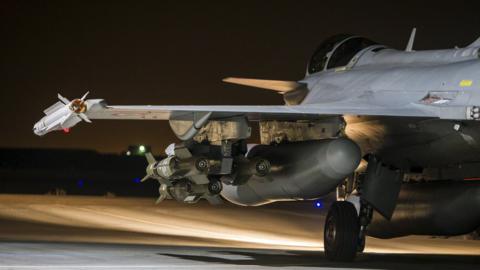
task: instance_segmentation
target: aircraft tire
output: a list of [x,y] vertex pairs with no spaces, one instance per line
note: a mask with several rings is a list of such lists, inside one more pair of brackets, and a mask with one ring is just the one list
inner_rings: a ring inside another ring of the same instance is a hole
[[366,239],[365,235],[361,236],[363,237],[360,237],[358,241],[359,241],[357,247],[357,252],[359,253],[363,253],[364,249],[365,249]]
[[333,203],[329,211],[325,222],[324,233],[324,246],[326,258],[331,261],[350,262],[354,260],[358,249],[359,239],[359,232],[360,228],[359,221],[355,207],[350,202],[344,201],[338,201]]

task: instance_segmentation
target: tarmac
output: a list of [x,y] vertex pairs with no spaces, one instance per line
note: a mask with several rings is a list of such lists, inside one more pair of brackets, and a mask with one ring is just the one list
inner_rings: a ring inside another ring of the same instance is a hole
[[384,240],[368,238],[365,253],[360,255],[354,263],[340,264],[326,261],[322,251],[322,238],[323,222],[327,209],[314,208],[311,203],[281,203],[262,207],[248,208],[231,205],[214,206],[204,203],[185,205],[170,201],[155,205],[155,199],[31,195],[0,195],[0,269],[223,269],[268,269],[274,267],[285,269],[475,269],[480,266],[480,241],[463,239],[462,237],[446,238],[418,236]]

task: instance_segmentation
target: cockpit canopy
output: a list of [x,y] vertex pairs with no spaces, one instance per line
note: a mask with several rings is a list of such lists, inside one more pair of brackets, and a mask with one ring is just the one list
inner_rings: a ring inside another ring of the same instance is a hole
[[342,35],[336,35],[325,40],[317,49],[314,53],[308,65],[308,73],[311,74],[322,71],[327,69],[339,67],[347,65],[357,53],[366,48],[379,43],[377,43],[362,37],[340,34]]

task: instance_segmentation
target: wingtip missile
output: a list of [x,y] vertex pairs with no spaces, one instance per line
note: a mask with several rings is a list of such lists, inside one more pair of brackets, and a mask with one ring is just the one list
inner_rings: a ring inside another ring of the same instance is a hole
[[85,99],[89,93],[88,91],[79,99],[75,99],[71,101],[58,93],[57,96],[60,101],[51,106],[44,111],[45,115],[43,118],[34,125],[33,131],[37,136],[42,136],[52,131],[68,129],[74,126],[79,122],[84,121],[88,123],[92,122],[87,114],[89,107],[94,106],[102,101],[100,100],[92,100],[86,101]]

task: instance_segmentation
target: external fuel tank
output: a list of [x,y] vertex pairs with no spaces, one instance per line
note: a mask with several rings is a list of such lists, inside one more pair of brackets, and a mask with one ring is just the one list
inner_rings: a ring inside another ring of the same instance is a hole
[[375,213],[372,221],[368,228],[368,235],[379,238],[391,238],[412,235],[427,235],[450,236],[466,234],[471,232],[480,227],[480,181],[432,181],[423,183],[409,183],[403,184],[399,196],[396,208],[390,221]]
[[356,169],[361,159],[361,151],[355,142],[346,138],[284,143],[276,145],[257,145],[250,150],[247,155],[248,159],[260,158],[268,160],[271,165],[270,173],[264,176],[253,175],[245,184],[236,186],[232,185],[224,185],[221,195],[227,200],[238,205],[255,206],[278,201],[315,199],[332,191],[342,181]]

